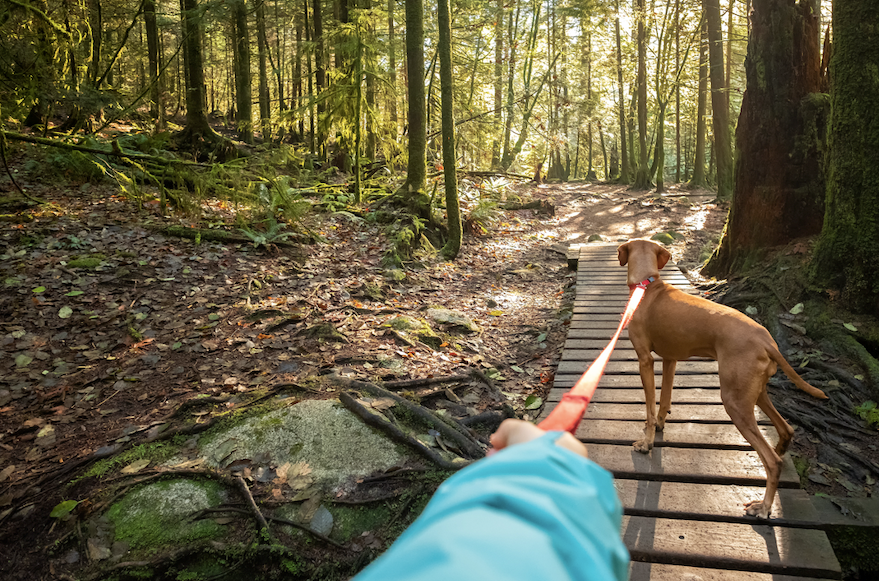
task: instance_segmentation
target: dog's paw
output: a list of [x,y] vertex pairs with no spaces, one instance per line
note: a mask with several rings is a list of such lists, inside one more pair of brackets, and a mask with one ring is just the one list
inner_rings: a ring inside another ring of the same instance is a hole
[[633,445],[635,450],[641,453],[648,453],[653,447],[653,442],[642,439],[643,440],[636,441]]
[[764,519],[768,519],[770,514],[770,509],[764,507],[764,502],[761,500],[754,500],[756,501],[751,501],[744,504],[746,515],[753,516]]

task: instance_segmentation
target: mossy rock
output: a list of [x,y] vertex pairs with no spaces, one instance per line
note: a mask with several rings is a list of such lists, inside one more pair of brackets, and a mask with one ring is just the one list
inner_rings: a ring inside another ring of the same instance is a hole
[[385,271],[385,276],[389,279],[398,282],[400,282],[406,279],[406,273],[402,269],[396,268],[392,268]]
[[321,323],[306,329],[302,332],[305,336],[324,341],[337,342],[348,342],[348,339],[343,335],[330,323]]
[[182,544],[224,536],[224,527],[209,519],[192,521],[189,517],[195,512],[220,505],[227,497],[224,487],[218,482],[210,480],[175,479],[148,484],[134,490],[112,505],[105,515],[114,526],[114,541],[127,543],[133,549],[143,549],[150,550],[165,546]]
[[601,235],[597,234],[593,234],[588,237],[587,242],[604,242],[605,240]]
[[672,234],[665,232],[662,233],[658,233],[652,236],[650,240],[656,241],[662,244],[671,244],[676,240]]
[[427,310],[427,316],[437,323],[452,326],[470,332],[479,332],[480,328],[467,316],[459,312],[442,308],[432,308]]

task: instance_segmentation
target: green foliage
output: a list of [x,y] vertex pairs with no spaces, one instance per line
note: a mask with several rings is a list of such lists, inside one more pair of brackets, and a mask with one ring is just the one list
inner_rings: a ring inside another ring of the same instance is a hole
[[[51,167],[50,174],[63,174],[67,179],[88,182],[98,182],[108,175],[108,163],[105,156],[96,156],[78,151],[53,148],[46,153],[46,161]],[[90,147],[98,147],[99,145],[94,139],[88,138],[84,144]]]
[[255,249],[261,246],[267,247],[278,242],[283,241],[293,234],[292,232],[281,232],[282,229],[286,227],[286,224],[277,221],[274,216],[269,216],[268,218],[258,223],[266,224],[265,230],[256,230],[246,226],[238,230],[251,239]]
[[879,428],[879,409],[876,402],[871,400],[868,400],[859,406],[855,407],[853,411],[869,425]]
[[114,457],[98,461],[82,476],[101,478],[117,468],[142,459],[150,459],[155,462],[161,462],[170,458],[178,452],[177,448],[165,442],[155,442],[134,447]]

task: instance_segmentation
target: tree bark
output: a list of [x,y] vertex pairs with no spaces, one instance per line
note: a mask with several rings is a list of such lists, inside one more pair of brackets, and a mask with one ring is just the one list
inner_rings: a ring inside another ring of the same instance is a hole
[[315,92],[314,96],[317,100],[317,117],[315,126],[312,131],[314,135],[315,147],[320,155],[326,156],[325,148],[326,144],[323,130],[325,105],[321,94],[326,85],[325,58],[322,17],[322,7],[321,0],[313,0],[312,20],[313,30],[311,38],[314,48],[314,76]]
[[723,41],[722,39],[719,0],[703,0],[703,8],[706,18],[708,30],[709,50],[709,76],[711,84],[713,123],[717,178],[717,194],[719,199],[727,199],[732,195],[733,177],[732,155],[730,138],[729,109],[727,88],[724,83]]
[[396,141],[398,134],[398,121],[396,84],[397,84],[395,32],[395,26],[394,15],[396,0],[388,0],[387,8],[388,16],[388,71],[389,71],[387,104],[390,128],[391,132],[391,138]]
[[423,0],[405,0],[406,28],[406,55],[408,82],[408,116],[409,132],[407,177],[404,185],[416,212],[420,214],[425,212],[429,213],[429,201],[425,193],[426,183],[426,146],[427,142],[426,125],[425,84],[423,4]]
[[500,133],[502,126],[503,82],[503,62],[504,44],[503,40],[504,28],[504,0],[497,0],[496,6],[494,31],[495,37],[494,82],[494,113],[495,135],[492,144],[492,151],[491,168],[495,170],[501,168]]
[[726,232],[719,248],[706,267],[706,274],[722,275],[734,272],[765,248],[786,243],[798,237],[817,234],[822,227],[824,182],[822,167],[826,118],[827,97],[820,94],[818,20],[808,0],[754,0],[751,34],[746,62],[747,89],[744,95],[736,136],[738,156],[735,175],[735,189]]
[[159,42],[155,0],[144,0],[144,22],[146,30],[150,89],[150,108],[151,116],[156,120],[157,126],[160,130],[164,128],[164,108],[160,102],[162,91],[162,80],[159,75],[161,64],[159,58]]
[[813,259],[814,280],[820,285],[842,290],[842,300],[853,308],[879,316],[879,227],[879,163],[879,132],[876,127],[879,104],[875,71],[879,68],[879,6],[874,0],[835,0],[832,14],[833,44],[830,68],[831,110],[829,137],[826,212],[823,227]]
[[619,183],[628,184],[630,171],[626,137],[627,131],[623,78],[620,24],[619,13],[620,15],[619,0],[616,0],[615,36],[616,44],[618,90],[620,157],[620,168]]
[[438,23],[441,96],[442,122],[442,142],[446,205],[448,221],[448,239],[443,248],[443,254],[446,259],[454,260],[459,253],[462,241],[462,227],[459,203],[456,172],[455,131],[453,112],[453,84],[451,54],[451,23],[449,0],[438,0]]
[[645,0],[637,0],[636,18],[637,22],[637,47],[638,55],[637,88],[638,141],[639,156],[633,186],[634,190],[645,190],[651,186],[648,164],[647,145],[647,92],[646,69],[646,30],[645,26],[646,14]]
[[247,18],[247,11],[246,0],[235,0],[232,6],[235,27],[234,44],[237,65],[236,74],[236,101],[238,113],[238,135],[240,140],[246,143],[253,143],[252,106],[252,81],[250,65],[250,45]]
[[703,21],[699,55],[699,73],[696,130],[694,153],[694,162],[692,176],[689,182],[689,187],[694,188],[706,187],[705,166],[706,126],[705,115],[707,100],[708,85],[707,32],[707,22]]
[[265,14],[265,4],[264,0],[257,0],[256,16],[258,54],[259,96],[260,120],[262,135],[263,139],[267,141],[271,139],[271,113],[270,98],[268,82],[267,61],[268,45],[266,33]]

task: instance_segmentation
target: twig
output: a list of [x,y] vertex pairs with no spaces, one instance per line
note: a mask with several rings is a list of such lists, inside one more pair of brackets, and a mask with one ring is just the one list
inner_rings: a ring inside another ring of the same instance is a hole
[[2,161],[5,169],[12,183],[20,194],[35,203],[42,204],[47,203],[43,200],[41,200],[27,194],[19,185],[16,181],[8,165],[6,153],[6,139],[4,133],[0,139],[0,157],[2,157]]
[[259,525],[260,532],[265,531],[265,534],[270,536],[268,524],[255,502],[255,501],[245,481],[241,476],[236,476],[236,482],[239,490],[242,496],[249,507],[251,512]]
[[[267,516],[266,520],[276,523],[293,527],[308,533],[321,540],[338,548],[348,550],[352,550],[344,545],[310,528],[309,526],[286,519],[272,516]],[[245,515],[252,514],[248,510],[232,507],[220,507],[216,508],[203,509],[194,514],[192,518],[196,519],[208,514],[227,513],[231,512]]]
[[339,397],[342,404],[350,411],[358,416],[368,425],[378,428],[395,440],[412,448],[442,468],[448,470],[457,470],[469,464],[469,462],[454,463],[446,460],[414,438],[405,433],[395,425],[378,415],[373,413],[357,402],[355,398],[348,393],[342,392]]
[[457,424],[448,423],[425,408],[380,387],[374,384],[341,377],[335,374],[328,376],[331,381],[350,389],[366,391],[380,397],[389,398],[402,405],[419,419],[435,429],[450,440],[455,442],[470,458],[474,459],[484,457],[485,452],[477,442]]

